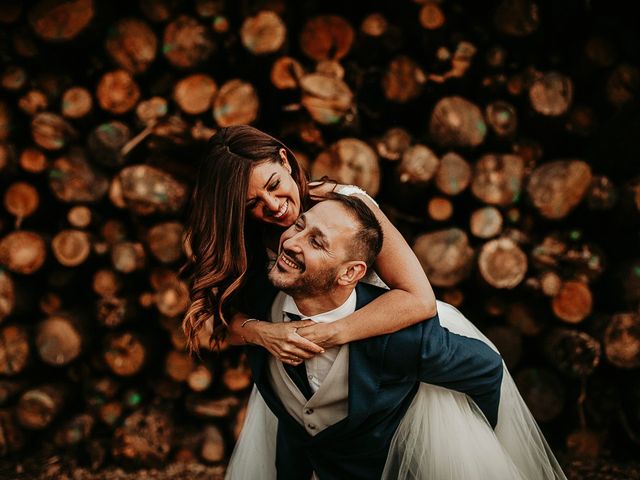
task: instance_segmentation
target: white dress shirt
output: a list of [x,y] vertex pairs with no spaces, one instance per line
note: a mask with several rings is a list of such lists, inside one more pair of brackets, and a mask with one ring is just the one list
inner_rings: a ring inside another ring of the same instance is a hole
[[[354,312],[356,308],[356,292],[355,288],[345,302],[340,306],[333,310],[309,317],[302,314],[291,296],[286,295],[283,304],[283,321],[288,322],[290,320],[286,313],[298,315],[302,319],[310,318],[317,323],[330,323],[345,317]],[[324,380],[332,366],[340,350],[340,346],[325,349],[324,354],[319,354],[310,359],[305,361],[306,368],[309,384],[313,392],[316,392]]]

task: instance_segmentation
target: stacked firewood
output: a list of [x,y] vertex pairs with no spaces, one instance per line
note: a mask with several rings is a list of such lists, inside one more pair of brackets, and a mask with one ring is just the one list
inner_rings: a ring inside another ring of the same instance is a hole
[[185,258],[184,220],[196,167],[209,136],[219,127],[251,123],[286,141],[314,179],[327,175],[342,183],[359,185],[373,196],[411,244],[440,298],[462,309],[500,349],[524,397],[555,449],[588,457],[614,454],[624,458],[640,446],[640,174],[637,135],[640,116],[640,43],[627,6],[601,2],[553,4],[524,0],[443,3],[433,0],[380,3],[194,0],[139,0],[125,6],[89,0],[41,0],[29,5],[16,1],[1,2],[0,183],[3,205],[0,215],[0,455],[27,453],[45,442],[82,454],[94,468],[114,461],[132,466],[151,466],[174,460],[225,463],[241,428],[251,375],[241,351],[223,345],[196,358],[187,355],[180,323],[188,303],[188,287],[177,273]]

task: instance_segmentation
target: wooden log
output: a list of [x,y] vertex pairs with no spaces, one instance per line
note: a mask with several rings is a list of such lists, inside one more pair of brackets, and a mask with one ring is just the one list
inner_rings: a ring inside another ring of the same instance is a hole
[[529,98],[533,109],[542,115],[554,117],[562,115],[568,111],[573,99],[573,82],[568,76],[555,72],[550,72],[533,82],[529,90]]
[[246,359],[243,359],[238,366],[234,367],[230,365],[225,366],[222,377],[223,383],[228,390],[232,392],[238,392],[247,389],[252,383],[251,374],[251,370],[246,363]]
[[427,206],[427,210],[429,217],[436,221],[447,221],[452,217],[454,210],[453,204],[448,198],[442,197],[437,196],[430,199]]
[[472,193],[480,200],[490,205],[507,206],[515,202],[520,197],[522,181],[524,177],[524,162],[522,158],[516,155],[508,154],[485,154],[476,163],[474,169],[474,174],[471,186]]
[[553,373],[547,370],[536,368],[528,368],[520,371],[514,378],[524,400],[537,422],[545,423],[550,421],[557,417],[563,411],[565,399],[565,390],[563,385],[559,378]]
[[155,23],[163,23],[170,19],[176,12],[183,0],[139,0],[138,4],[141,11],[149,20]]
[[393,102],[402,103],[410,102],[420,96],[427,81],[427,76],[418,63],[404,54],[393,59],[388,66],[382,80],[382,88],[386,99]]
[[162,170],[146,165],[136,165],[123,168],[114,179],[118,181],[122,187],[123,198],[127,208],[138,215],[147,215],[161,213],[177,213],[183,208],[188,198],[188,191],[187,186]]
[[165,372],[169,378],[177,382],[185,382],[194,369],[195,368],[194,361],[189,353],[184,351],[170,350],[165,359]]
[[429,133],[432,140],[442,147],[476,147],[483,143],[487,130],[481,111],[475,104],[459,96],[451,96],[440,99],[434,107],[429,124]]
[[105,50],[114,63],[119,67],[134,75],[142,73],[146,71],[156,58],[157,48],[157,39],[155,34],[145,21],[134,18],[125,18],[118,21],[115,25],[110,28],[108,36],[105,43]]
[[609,210],[613,208],[617,202],[619,194],[613,181],[609,178],[603,175],[595,175],[592,179],[591,183],[586,194],[587,205],[592,209],[597,210]]
[[376,154],[370,146],[362,141],[355,138],[344,138],[335,143],[328,149],[318,155],[314,161],[311,172],[312,178],[317,179],[327,176],[341,184],[356,185],[363,189],[372,196],[377,195],[380,187],[380,171]]
[[608,78],[606,85],[606,95],[609,102],[616,107],[620,107],[637,97],[637,93],[640,88],[640,70],[635,66],[628,64],[621,64],[615,68]]
[[215,463],[224,460],[225,456],[225,442],[220,429],[214,425],[208,425],[204,428],[203,435],[203,440],[200,452],[200,457],[207,462]]
[[535,169],[528,181],[527,192],[533,204],[542,216],[549,219],[559,219],[568,215],[583,198],[592,180],[591,166],[580,160],[558,160],[541,165]]
[[160,289],[158,291],[155,297],[155,302],[158,309],[162,314],[171,317],[176,317],[182,314],[186,311],[190,304],[189,297],[189,287],[184,281],[175,281],[165,285]]
[[490,103],[485,109],[485,115],[487,123],[489,126],[497,136],[502,138],[511,136],[516,132],[518,124],[517,111],[513,105],[504,101],[499,100]]
[[576,324],[582,321],[591,314],[593,303],[591,292],[587,284],[579,281],[567,281],[563,283],[561,288],[557,295],[552,298],[552,308],[555,315],[560,319],[568,323]]
[[137,301],[130,297],[120,297],[113,295],[100,297],[96,303],[97,319],[100,324],[110,328],[114,328],[135,319],[139,313]]
[[594,64],[599,67],[612,67],[617,58],[616,48],[613,42],[605,37],[601,36],[593,36],[586,43],[584,49],[585,56]]
[[0,407],[6,406],[9,401],[24,390],[27,384],[26,380],[4,379],[0,380]]
[[215,45],[207,28],[195,19],[186,15],[181,15],[169,23],[164,30],[162,51],[171,65],[178,68],[193,68],[203,63],[208,60],[215,50]]
[[0,331],[0,374],[8,376],[13,376],[22,372],[28,364],[30,359],[30,345],[27,331],[23,326],[17,325],[5,325]]
[[199,418],[212,419],[228,418],[234,410],[238,407],[240,400],[235,396],[227,396],[216,398],[211,398],[211,396],[202,396],[198,394],[188,395],[185,401],[185,407],[189,413]]
[[82,205],[71,207],[67,213],[67,220],[71,226],[78,228],[84,228],[88,227],[91,223],[93,214],[91,210],[87,207]]
[[77,149],[72,149],[68,154],[53,161],[49,175],[49,185],[53,193],[59,201],[70,203],[83,202],[95,202],[101,199],[106,194],[108,187],[108,181],[106,176],[94,169],[89,163],[83,150]]
[[435,183],[439,190],[448,195],[452,196],[457,195],[466,189],[471,182],[472,176],[472,170],[468,162],[455,152],[449,152],[442,157],[440,161],[438,170],[435,176]]
[[136,105],[141,95],[139,87],[128,71],[120,69],[108,72],[103,75],[100,79],[97,87],[96,94],[99,106],[104,110],[115,115],[122,115],[132,110]]
[[421,26],[427,30],[436,30],[441,28],[445,23],[445,15],[437,2],[430,2],[423,3],[419,13],[419,21]]
[[92,159],[101,164],[110,167],[120,166],[125,162],[125,158],[122,152],[123,148],[131,138],[131,130],[127,125],[119,121],[110,121],[99,125],[94,128],[89,135],[87,141],[87,146],[91,154]]
[[538,5],[531,0],[503,0],[497,8],[493,18],[494,24],[497,30],[504,34],[519,37],[530,35],[537,30],[540,20],[539,16]]
[[608,362],[619,368],[626,369],[634,369],[640,367],[640,315],[632,312],[626,312],[613,315],[605,331],[603,340],[604,346],[604,351]]
[[479,270],[484,280],[490,285],[496,288],[503,288],[510,289],[514,288],[521,283],[525,276],[528,267],[527,256],[514,241],[504,236],[485,243],[481,248],[478,258],[478,262]]
[[27,116],[33,116],[38,113],[47,110],[49,106],[49,102],[46,95],[41,91],[36,89],[32,89],[23,94],[18,101],[18,106]]
[[42,173],[48,166],[48,160],[42,151],[38,149],[30,147],[26,147],[21,153],[19,159],[19,164],[22,169],[30,173]]
[[136,117],[144,126],[154,125],[163,117],[168,113],[168,103],[166,99],[162,97],[155,96],[139,102],[136,108]]
[[124,377],[132,376],[138,374],[144,367],[148,361],[149,354],[148,347],[138,334],[126,331],[112,334],[105,337],[103,345],[103,359],[108,368],[116,375]]
[[338,78],[320,73],[311,73],[303,76],[300,81],[300,86],[303,92],[301,103],[302,105],[316,122],[326,125],[335,124],[340,122],[345,119],[354,107],[353,100],[353,93],[345,82]]
[[76,445],[90,438],[95,423],[95,419],[90,415],[86,413],[82,413],[73,416],[72,418],[64,422],[55,432],[53,438],[54,444],[60,447],[71,446]]
[[62,149],[72,140],[77,136],[77,131],[65,120],[61,117],[53,113],[47,112],[43,112],[35,115],[31,122],[31,134],[33,139],[36,144],[46,150],[52,151]]
[[345,73],[344,67],[336,60],[324,60],[317,63],[315,71],[317,73],[338,79],[343,81]]
[[14,282],[10,275],[5,270],[0,270],[0,323],[12,313],[16,304],[16,295]]
[[158,260],[163,263],[173,263],[182,257],[183,253],[182,246],[183,242],[184,228],[182,223],[178,222],[163,222],[152,227],[147,234],[147,244],[152,255]]
[[71,316],[62,314],[57,314],[49,317],[38,324],[35,336],[35,345],[41,359],[47,364],[58,367],[66,365],[70,363],[80,355],[86,343],[79,321]]
[[300,36],[300,47],[303,53],[308,57],[316,61],[329,60],[339,60],[348,54],[354,41],[355,33],[350,24],[342,17],[335,15],[322,15],[311,18],[307,21],[303,27]]
[[16,217],[16,228],[20,228],[22,221],[33,214],[37,209],[39,205],[39,194],[35,187],[26,182],[14,182],[9,186],[5,192],[3,200],[4,206],[7,212],[8,212]]
[[206,390],[211,386],[213,379],[213,374],[210,368],[203,364],[199,364],[189,374],[186,381],[190,389],[195,392],[202,392]]
[[205,74],[194,74],[180,80],[175,84],[173,92],[173,98],[183,112],[192,115],[197,115],[203,113],[212,108],[213,100],[217,92],[217,86],[213,78]]
[[108,401],[108,402],[101,404],[98,409],[97,415],[101,422],[110,427],[114,427],[121,419],[124,412],[123,406],[120,401]]
[[393,127],[386,131],[382,137],[375,143],[376,150],[379,156],[385,160],[396,161],[400,159],[405,151],[410,147],[412,139],[410,134],[405,129],[398,127]]
[[405,183],[423,185],[427,184],[433,177],[438,169],[439,163],[439,159],[433,151],[424,145],[418,144],[406,149],[402,155],[402,158],[396,168],[396,174],[401,183]]
[[282,90],[299,88],[300,80],[306,73],[304,67],[295,59],[293,57],[285,56],[280,57],[273,63],[270,75],[271,82],[276,88]]
[[375,38],[383,36],[387,31],[389,25],[387,19],[380,13],[375,12],[367,15],[363,20],[360,27],[361,32],[370,37],[374,37]]
[[66,229],[57,233],[51,241],[51,249],[54,256],[60,264],[69,267],[75,267],[85,262],[91,253],[91,241],[88,233],[82,230],[70,229]]
[[470,230],[473,235],[479,238],[489,239],[501,233],[503,225],[503,218],[501,212],[495,207],[490,206],[477,209],[470,215]]
[[47,292],[41,296],[38,303],[38,307],[43,314],[48,315],[53,315],[57,313],[62,307],[62,301],[61,297],[57,294],[53,292]]
[[563,374],[576,378],[582,378],[591,374],[600,362],[601,349],[600,342],[586,333],[574,330],[563,328],[556,328],[549,333],[544,342],[544,353],[551,363]]
[[100,269],[93,274],[92,289],[98,295],[102,297],[110,297],[116,295],[122,287],[122,283],[118,274],[114,271],[110,269]]
[[0,240],[0,263],[13,272],[26,275],[32,274],[41,268],[46,258],[46,245],[41,235],[35,232],[27,231],[13,231]]
[[565,128],[568,132],[585,137],[590,136],[596,130],[598,121],[592,108],[584,105],[575,105],[569,112],[567,120],[565,124]]
[[85,30],[92,20],[95,12],[92,0],[41,0],[31,8],[28,13],[28,20],[31,27],[36,34],[43,40],[53,42],[63,42],[71,40],[78,36],[84,30]]
[[111,259],[114,269],[123,273],[131,273],[137,270],[141,270],[146,264],[146,255],[143,246],[140,242],[127,242],[120,242],[114,245],[111,250]]
[[64,405],[66,398],[66,391],[64,386],[60,384],[45,384],[37,387],[31,388],[23,393],[20,398],[17,405],[17,416],[18,420],[23,427],[32,430],[42,430],[49,426],[60,412]]
[[93,107],[93,99],[91,93],[85,88],[78,86],[67,89],[63,94],[61,104],[61,112],[64,117],[74,119],[79,119],[88,115],[91,111]]
[[562,281],[558,274],[553,271],[550,270],[543,272],[539,275],[539,279],[541,290],[546,296],[553,297],[557,295],[560,291],[562,287]]
[[8,139],[11,127],[12,116],[9,108],[5,102],[0,101],[0,142]]
[[158,409],[151,409],[147,410],[139,410],[126,417],[122,425],[116,429],[113,441],[112,456],[119,462],[132,466],[158,466],[165,462],[172,447],[172,441],[173,423],[168,412]]
[[516,328],[512,326],[493,325],[486,330],[485,334],[498,349],[508,368],[512,371],[520,362],[523,356],[523,345],[522,332]]
[[456,228],[451,228],[421,235],[417,237],[413,245],[413,250],[432,284],[439,287],[450,287],[454,286],[468,276],[472,269],[474,252],[470,246],[465,232]]
[[224,127],[241,124],[248,124],[254,121],[257,117],[260,101],[254,88],[251,84],[238,79],[234,79],[226,82],[221,88],[213,103],[213,114],[216,121],[219,126]]
[[9,454],[22,450],[26,442],[25,435],[17,421],[16,416],[14,411],[9,409],[2,409],[0,412],[0,456],[4,457]]
[[273,11],[264,10],[259,12],[254,16],[246,17],[244,20],[240,30],[240,38],[242,43],[245,48],[255,55],[265,55],[275,53],[281,49],[286,39],[287,30],[285,25],[281,18]]

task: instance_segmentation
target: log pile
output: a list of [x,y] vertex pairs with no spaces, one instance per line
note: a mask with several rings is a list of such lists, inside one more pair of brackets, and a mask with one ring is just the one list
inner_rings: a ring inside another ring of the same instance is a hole
[[[3,2],[0,6],[1,44],[0,104],[0,454],[26,454],[44,444],[83,453],[94,468],[114,462],[145,468],[174,460],[224,465],[240,431],[251,377],[244,357],[236,348],[189,358],[180,324],[188,299],[188,287],[176,274],[185,257],[182,241],[187,200],[205,141],[219,127],[250,122],[287,142],[314,179],[325,175],[367,189],[408,240],[441,299],[460,307],[499,347],[533,413],[555,449],[586,459],[610,454],[624,459],[640,446],[640,374],[640,177],[637,133],[640,126],[640,41],[625,2],[571,2],[555,7],[549,1],[496,0],[487,5],[420,0],[355,8],[344,2],[294,2],[282,0],[251,2],[139,0],[118,8],[93,0],[41,0],[29,3]],[[576,18],[575,31],[567,31],[560,19]]]

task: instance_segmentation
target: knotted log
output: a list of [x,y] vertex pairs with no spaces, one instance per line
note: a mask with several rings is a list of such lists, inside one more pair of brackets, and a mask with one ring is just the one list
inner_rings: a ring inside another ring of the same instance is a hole
[[459,96],[441,98],[434,107],[429,124],[429,133],[432,140],[442,147],[476,147],[483,143],[487,130],[481,111],[475,104]]
[[439,159],[431,149],[421,144],[417,144],[406,149],[402,155],[402,158],[396,168],[396,174],[401,183],[405,183],[423,185],[428,183],[437,172],[439,164]]
[[521,283],[525,276],[528,266],[527,256],[514,241],[507,237],[502,237],[490,241],[484,244],[481,249],[478,258],[479,271],[484,279],[490,285],[496,288],[503,288],[510,289],[514,288]]
[[375,143],[376,150],[379,156],[385,160],[396,161],[400,159],[405,151],[410,147],[412,139],[410,134],[405,129],[398,127],[388,129],[383,136]]
[[105,43],[105,50],[110,57],[117,66],[135,75],[146,71],[155,59],[157,51],[157,39],[154,32],[145,22],[135,18],[123,18],[111,27]]
[[125,332],[110,334],[104,339],[103,346],[103,358],[105,363],[112,372],[116,375],[126,377],[138,374],[145,366],[149,359],[149,349],[147,344],[142,340],[140,336],[132,332]]
[[298,88],[300,84],[300,80],[306,73],[303,66],[294,58],[287,56],[283,56],[274,61],[271,71],[270,78],[273,85],[277,88],[281,90]]
[[629,312],[614,314],[605,331],[603,342],[605,354],[608,361],[619,368],[628,369],[632,369],[640,367],[640,314]]
[[55,366],[63,366],[68,364],[77,358],[86,344],[86,340],[79,320],[69,315],[59,314],[49,317],[38,324],[35,336],[35,344],[40,357],[45,363]]
[[38,192],[34,186],[26,182],[13,182],[7,189],[4,194],[4,206],[7,212],[8,212],[16,217],[16,228],[19,228],[23,220],[33,214],[38,208],[40,198]]
[[474,175],[471,186],[471,189],[474,195],[485,203],[493,205],[506,206],[515,202],[520,197],[521,186],[524,175],[524,163],[522,158],[516,155],[506,154],[502,155],[498,154],[488,154],[481,157],[477,162],[474,169]]
[[472,269],[474,252],[470,246],[465,231],[455,228],[419,235],[413,245],[413,250],[432,284],[439,287],[450,287],[454,286],[468,276]]

